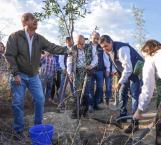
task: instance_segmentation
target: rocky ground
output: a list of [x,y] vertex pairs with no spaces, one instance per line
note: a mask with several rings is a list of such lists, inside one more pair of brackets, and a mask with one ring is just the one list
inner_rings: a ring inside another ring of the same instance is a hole
[[[129,123],[127,123],[122,126],[116,123],[115,119],[118,114],[118,111],[111,111],[106,105],[102,104],[101,105],[102,110],[96,111],[90,114],[87,118],[83,118],[79,121],[75,119],[70,119],[71,112],[70,108],[61,112],[57,111],[56,106],[50,104],[45,107],[44,124],[52,124],[55,129],[53,141],[53,145],[128,145],[137,144],[132,141],[137,139],[143,131],[152,120],[146,120],[142,121],[140,126],[140,130],[133,134],[128,135],[123,132],[123,129],[127,127]],[[25,118],[25,123],[26,129],[25,134],[27,135],[18,142],[13,140],[14,133],[11,129],[11,115],[7,116],[7,112],[3,114],[1,111],[0,126],[0,145],[26,145],[31,144],[30,139],[28,136],[28,130],[33,124],[33,116],[29,114],[33,113],[32,106],[29,108],[30,112],[28,112]],[[142,145],[155,145],[155,127],[150,132],[142,141]],[[151,113],[155,112],[155,100],[153,99],[152,103],[149,107],[147,111]],[[129,111],[130,109],[130,102],[129,104]]]

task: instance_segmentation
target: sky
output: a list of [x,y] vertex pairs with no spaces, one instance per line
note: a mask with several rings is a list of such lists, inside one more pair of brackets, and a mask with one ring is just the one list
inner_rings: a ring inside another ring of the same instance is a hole
[[[139,8],[144,9],[145,28],[147,39],[151,38],[156,39],[159,41],[161,40],[161,32],[159,31],[161,26],[160,16],[161,12],[160,6],[161,2],[160,0],[103,0],[91,0],[89,4],[90,14],[86,15],[86,17],[81,19],[75,23],[75,28],[74,37],[78,34],[82,34],[88,37],[94,29],[96,25],[100,29],[98,30],[101,35],[106,34],[110,35],[113,40],[134,43],[133,39],[133,35],[135,31],[135,23],[134,18],[132,12],[132,6],[134,5]],[[6,44],[8,37],[11,33],[16,31],[22,29],[21,20],[20,22],[21,15],[25,12],[41,12],[43,5],[43,0],[0,0],[0,30],[5,36],[2,41]],[[53,16],[48,19],[43,21],[44,22],[39,22],[39,24],[37,32],[41,34],[46,37],[50,41],[59,44],[58,34],[59,35],[57,19]]]

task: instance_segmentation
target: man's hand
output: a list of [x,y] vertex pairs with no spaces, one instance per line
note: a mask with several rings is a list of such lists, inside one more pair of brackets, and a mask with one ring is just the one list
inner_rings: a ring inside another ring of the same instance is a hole
[[73,75],[69,75],[69,79],[72,83],[73,81]]
[[17,76],[14,76],[14,81],[16,85],[20,85],[21,83],[21,79],[19,75],[15,75]]
[[92,66],[91,65],[87,65],[86,68],[87,70],[91,70],[92,68]]
[[142,113],[142,111],[138,109],[137,109],[133,116],[134,121],[135,120],[139,120],[143,118]]

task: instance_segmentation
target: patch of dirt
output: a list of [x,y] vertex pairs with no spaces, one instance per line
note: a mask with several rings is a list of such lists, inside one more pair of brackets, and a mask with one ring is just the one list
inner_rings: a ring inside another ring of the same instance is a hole
[[[105,144],[112,145],[120,145],[124,145],[126,140],[129,139],[128,144],[127,145],[131,143],[131,139],[135,139],[139,137],[143,130],[151,121],[147,120],[140,123],[140,130],[133,134],[128,135],[123,132],[123,129],[127,127],[129,123],[127,123],[122,126],[118,125],[115,120],[119,113],[119,111],[111,111],[106,105],[102,104],[101,105],[102,110],[96,111],[90,114],[88,118],[81,118],[80,122],[77,121],[70,118],[71,114],[71,110],[66,110],[63,112],[59,113],[56,106],[48,102],[45,106],[44,120],[44,124],[52,124],[55,128],[53,143],[55,145],[107,145]],[[27,100],[25,107],[26,116],[25,117],[25,132],[26,136],[22,141],[17,143],[13,139],[14,132],[11,128],[11,122],[12,118],[11,109],[11,102],[6,101],[4,105],[6,105],[5,109],[0,110],[0,145],[26,145],[30,144],[30,139],[28,136],[28,130],[33,124],[33,114],[33,110],[32,99]],[[155,128],[153,128],[149,134],[142,140],[142,145],[155,145]],[[150,113],[156,112],[155,105],[155,99],[152,99],[152,102],[146,111]],[[131,101],[129,101],[128,109],[129,111],[131,107]],[[8,108],[10,110],[7,113]],[[119,140],[122,141],[123,142],[119,142]]]

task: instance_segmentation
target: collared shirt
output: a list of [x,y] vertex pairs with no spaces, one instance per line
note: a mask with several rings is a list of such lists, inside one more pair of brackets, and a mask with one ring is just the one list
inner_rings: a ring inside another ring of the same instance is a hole
[[[64,60],[65,56],[63,55],[59,55],[59,63],[62,70],[66,69],[65,68]],[[68,50],[72,50],[72,47],[68,47],[67,45]],[[67,59],[72,59],[71,55],[70,57],[69,55]]]
[[54,55],[44,55],[46,56],[42,56],[41,59],[41,67],[40,74],[43,75],[51,77],[55,75],[56,75],[57,70],[55,69],[57,69],[56,64],[56,59]]
[[161,78],[161,66],[160,64],[161,60],[160,62],[161,56],[161,50],[157,50],[159,51],[152,56],[145,56],[145,62],[143,68],[143,82],[142,91],[139,97],[139,103],[138,108],[143,111],[145,110],[150,102],[150,101],[153,96],[153,94],[155,86],[155,77]]
[[[74,55],[67,58],[67,71],[70,76],[73,72],[72,73],[73,68],[72,70],[72,65],[73,63],[72,64],[73,58],[74,56],[74,59],[78,56],[78,60],[76,66],[77,68],[84,67],[85,67],[85,63],[86,65],[85,60],[85,54],[83,49],[78,49],[78,54],[79,55],[75,54]],[[90,65],[91,65],[93,69],[98,63],[98,59],[96,47],[92,49],[92,60]],[[74,61],[76,60],[73,61],[76,62]]]
[[[114,66],[110,61],[109,56],[106,52],[103,52],[103,57],[104,63],[106,70],[106,72],[110,72],[111,70],[113,73],[116,72],[116,70]],[[112,70],[111,69],[111,64],[112,66]]]
[[85,56],[84,49],[78,49],[77,60],[77,62],[76,67],[79,68],[84,68],[86,66],[85,61],[86,61]]
[[92,45],[93,49],[92,50],[92,58],[93,58],[90,65],[92,66],[93,69],[98,63],[98,61],[97,48],[96,49],[97,45]]
[[121,78],[119,79],[119,83],[122,84],[126,83],[128,80],[128,79],[132,73],[133,71],[132,63],[131,61],[130,48],[127,46],[123,46],[125,47],[121,47],[118,51],[118,56],[117,56],[119,60],[122,64],[123,70],[121,74]]
[[111,61],[110,63],[109,57],[107,53],[103,52],[103,57],[104,63],[106,70],[106,72],[110,72],[110,67]]
[[30,38],[29,34],[26,30],[25,32],[27,39],[29,47],[29,51],[30,59],[31,61],[32,51],[32,46],[34,35]]

